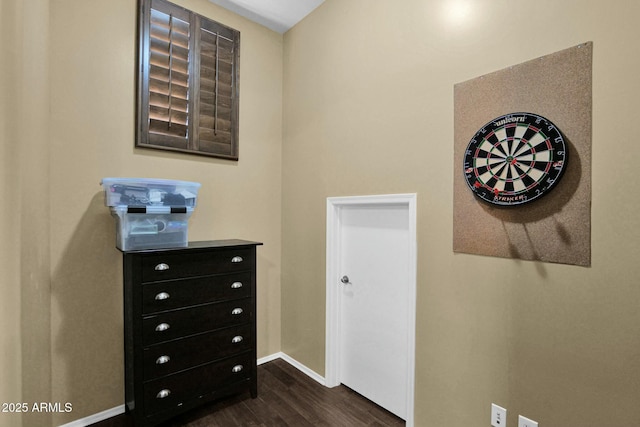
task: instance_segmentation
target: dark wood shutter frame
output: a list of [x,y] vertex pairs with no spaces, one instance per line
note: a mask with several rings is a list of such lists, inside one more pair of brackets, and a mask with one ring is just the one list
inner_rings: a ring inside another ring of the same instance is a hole
[[157,148],[238,160],[239,47],[241,34],[237,31],[163,0],[140,0],[139,57],[137,147]]

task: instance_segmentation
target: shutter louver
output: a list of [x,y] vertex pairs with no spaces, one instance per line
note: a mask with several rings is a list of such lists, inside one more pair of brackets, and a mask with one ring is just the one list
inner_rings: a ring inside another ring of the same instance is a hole
[[188,139],[189,91],[189,23],[181,20],[169,14],[151,9],[149,68],[149,126],[150,138],[154,134],[159,136],[153,143],[162,143],[162,137],[171,139],[175,147],[175,139],[181,139],[180,147],[186,148]]

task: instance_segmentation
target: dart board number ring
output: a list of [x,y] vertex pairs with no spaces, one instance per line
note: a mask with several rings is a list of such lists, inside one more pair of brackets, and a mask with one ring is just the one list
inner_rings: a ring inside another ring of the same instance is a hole
[[524,113],[512,113],[495,118],[478,130],[469,143],[464,155],[463,168],[466,183],[472,192],[483,201],[498,206],[516,206],[526,204],[538,199],[552,190],[559,182],[568,165],[568,147],[560,130],[549,120],[539,115]]

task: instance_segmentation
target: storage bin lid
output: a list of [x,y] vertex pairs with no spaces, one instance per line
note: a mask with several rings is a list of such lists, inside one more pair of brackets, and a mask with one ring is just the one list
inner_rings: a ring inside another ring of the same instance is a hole
[[103,178],[101,182],[105,193],[105,205],[110,207],[121,206],[133,206],[137,207],[148,206],[182,206],[195,207],[197,200],[197,195],[201,184],[196,182],[161,179],[133,178]]
[[189,216],[193,213],[194,209],[193,207],[179,206],[139,206],[130,205],[126,206],[118,206],[110,207],[111,214],[122,216],[126,214],[143,214],[154,215],[177,214],[188,214]]

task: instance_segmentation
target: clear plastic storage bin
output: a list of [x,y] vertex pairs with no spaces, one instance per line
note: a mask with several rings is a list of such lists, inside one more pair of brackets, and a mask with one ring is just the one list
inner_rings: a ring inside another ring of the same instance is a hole
[[116,220],[116,247],[124,251],[130,250],[184,247],[188,246],[188,221],[194,209],[188,207],[184,213],[130,213],[128,207],[113,207],[109,209]]
[[102,183],[105,193],[105,205],[109,206],[111,214],[116,220],[116,247],[124,251],[163,248],[184,247],[188,246],[188,221],[194,211],[200,184],[192,182],[151,179],[121,178],[103,178]]

